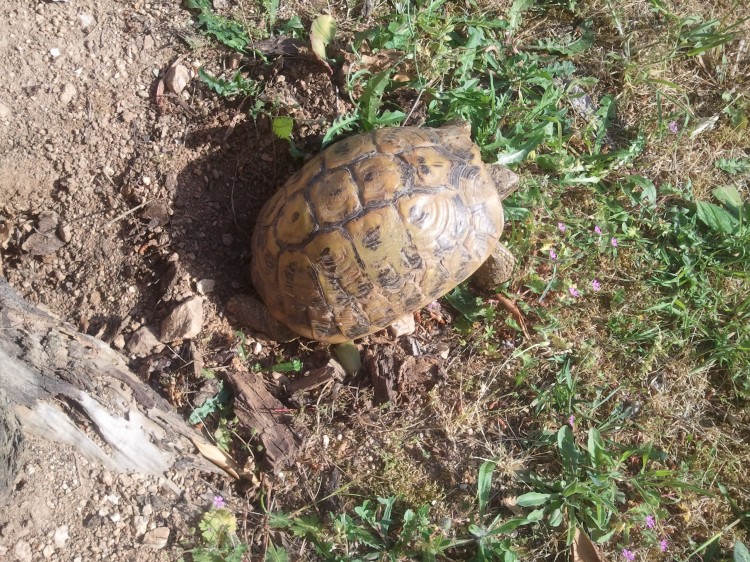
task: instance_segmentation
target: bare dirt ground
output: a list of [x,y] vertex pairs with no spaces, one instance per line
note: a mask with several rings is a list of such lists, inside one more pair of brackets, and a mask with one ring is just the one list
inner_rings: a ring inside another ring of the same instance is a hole
[[[167,308],[195,292],[195,280],[215,279],[217,288],[207,299],[203,333],[231,337],[231,330],[222,317],[226,295],[247,287],[245,248],[253,215],[270,190],[291,171],[286,151],[275,146],[272,135],[245,122],[236,126],[231,144],[222,141],[232,114],[206,97],[186,110],[172,98],[159,105],[154,97],[158,77],[186,49],[176,32],[190,28],[190,16],[177,2],[85,1],[28,3],[12,0],[0,6],[0,57],[6,76],[0,91],[0,272],[28,301],[47,307],[89,334],[98,335],[121,350],[139,326],[158,325]],[[31,438],[25,450],[25,465],[0,517],[0,560],[143,560],[176,559],[194,516],[187,504],[208,505],[222,483],[206,484],[197,475],[171,474],[182,492],[180,496],[162,482],[133,475],[117,475],[87,463],[67,448]],[[172,396],[177,407],[191,402],[176,390]],[[169,539],[160,541],[158,528],[169,528]]]
[[[189,346],[135,350],[129,342],[133,333],[147,325],[157,332],[162,318],[177,303],[197,294],[197,281],[211,279],[216,287],[204,297],[203,331],[195,343],[206,365],[221,364],[234,341],[234,327],[224,316],[229,296],[249,290],[247,247],[255,215],[270,193],[302,164],[291,159],[287,143],[273,137],[267,118],[254,122],[244,117],[244,107],[215,98],[194,79],[179,104],[173,93],[157,99],[158,81],[173,62],[189,50],[178,34],[191,29],[190,14],[175,1],[110,0],[30,3],[10,0],[0,5],[0,59],[5,75],[0,94],[0,274],[30,302],[52,310],[83,332],[97,336],[130,356],[135,367],[185,413],[217,389],[208,383],[200,396],[192,396],[183,367],[191,371]],[[199,514],[195,506],[210,506],[213,495],[221,492],[235,511],[228,479],[179,473],[167,476],[179,487],[179,493],[162,481],[137,475],[114,474],[88,463],[69,448],[32,438],[26,444],[23,469],[0,515],[0,560],[155,560],[179,558]],[[297,148],[317,150],[324,129],[342,109],[336,86],[313,60],[286,58],[267,68],[245,60],[255,77],[267,84],[265,99],[295,106]],[[333,463],[350,456],[346,447],[361,436],[346,435],[347,423],[340,421],[329,426]],[[233,63],[214,51],[202,50],[211,60],[197,61],[189,55],[181,62],[193,70],[202,62],[215,71]],[[321,442],[306,447],[303,475],[322,470],[316,460]],[[244,345],[261,359],[272,356],[275,348],[249,340]],[[383,425],[361,441],[366,448],[388,434]],[[296,490],[299,479],[281,476],[280,490]],[[314,346],[302,350],[325,364],[324,352]],[[357,404],[357,396],[346,396],[347,402]]]

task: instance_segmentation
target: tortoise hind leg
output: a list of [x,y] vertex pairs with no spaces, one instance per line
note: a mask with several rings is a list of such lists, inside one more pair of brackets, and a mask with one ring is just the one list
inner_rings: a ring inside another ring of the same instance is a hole
[[490,290],[510,279],[515,265],[515,258],[508,248],[502,244],[498,245],[487,260],[482,264],[472,277],[473,282],[479,287],[484,290]]

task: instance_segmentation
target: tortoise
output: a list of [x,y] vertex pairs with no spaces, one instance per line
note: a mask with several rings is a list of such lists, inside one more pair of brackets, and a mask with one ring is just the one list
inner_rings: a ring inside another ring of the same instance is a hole
[[482,288],[491,288],[509,279],[515,258],[499,241],[505,223],[501,201],[517,187],[517,177],[505,167],[482,163],[478,146],[471,140],[469,123],[455,120],[439,128],[415,127],[385,128],[349,137],[323,150],[285,183],[262,208],[252,238],[251,279],[270,315],[258,307],[249,312],[247,299],[230,303],[230,310],[252,327],[280,341],[294,337],[283,326],[299,336],[331,344],[357,339],[387,327],[402,316],[411,314],[449,292],[479,269],[476,280]]

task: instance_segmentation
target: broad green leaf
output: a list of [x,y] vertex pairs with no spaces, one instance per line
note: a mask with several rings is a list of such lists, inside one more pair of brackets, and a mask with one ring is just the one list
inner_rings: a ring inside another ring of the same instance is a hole
[[718,187],[713,190],[713,195],[734,214],[738,214],[743,204],[742,198],[737,188],[733,185],[726,185]]
[[333,39],[335,35],[337,26],[335,19],[329,15],[321,15],[316,18],[312,24],[310,36],[311,46],[314,53],[319,57],[321,61],[326,61],[326,47]]
[[563,519],[563,513],[561,508],[556,508],[550,513],[549,518],[549,523],[551,527],[558,527],[562,523]]
[[514,32],[520,26],[522,19],[522,13],[531,8],[536,4],[536,0],[515,0],[512,5],[507,15],[509,31]]
[[254,366],[254,370],[261,372],[275,372],[279,373],[292,372],[298,372],[302,370],[303,365],[302,361],[298,359],[291,360],[293,361],[275,364],[269,367],[264,368],[263,369],[259,363]]
[[701,201],[697,201],[697,216],[706,226],[718,233],[729,234],[733,233],[736,229],[738,224],[735,218],[728,212],[724,209],[713,204]]
[[486,461],[480,466],[477,483],[477,493],[480,518],[483,518],[485,513],[491,490],[492,476],[497,464],[491,461]]
[[543,505],[549,501],[553,494],[547,493],[530,492],[517,497],[517,505],[524,507],[529,507]]
[[494,535],[499,534],[503,534],[510,533],[519,527],[531,523],[527,517],[523,518],[513,518],[508,520],[494,528],[494,521],[490,534]]
[[715,167],[731,175],[740,174],[744,174],[750,172],[750,158],[727,159],[721,158],[714,162]]
[[268,546],[264,560],[264,562],[289,562],[288,552],[282,547],[276,547],[273,542],[269,541]]
[[564,469],[571,474],[576,474],[578,469],[578,465],[581,454],[576,446],[571,428],[566,424],[559,429],[557,436],[558,449],[561,456]]
[[367,82],[360,99],[360,108],[363,113],[363,117],[369,128],[373,128],[377,121],[377,116],[380,109],[383,94],[390,81],[390,76],[394,69],[388,69],[371,76]]
[[346,114],[336,119],[331,125],[324,136],[322,143],[322,148],[326,148],[340,133],[352,130],[353,125],[357,123],[358,117],[356,113],[352,115]]
[[733,557],[734,562],[750,562],[750,552],[743,542],[739,541],[735,541]]
[[534,523],[542,520],[544,516],[544,509],[538,509],[530,512],[525,518],[528,523]]
[[284,140],[290,140],[294,122],[293,118],[286,116],[280,116],[278,117],[274,117],[272,121],[272,130],[277,137]]
[[232,396],[231,388],[222,386],[217,394],[205,400],[203,404],[197,408],[193,410],[188,420],[190,424],[197,424],[205,419],[211,414],[220,410],[230,403]]
[[646,200],[651,204],[655,204],[657,194],[655,185],[650,179],[640,175],[632,175],[627,179],[633,184],[641,188],[642,190],[641,201]]
[[588,441],[587,446],[590,459],[593,466],[599,468],[604,467],[604,458],[606,454],[605,446],[600,434],[599,430],[595,428],[591,428],[588,433]]

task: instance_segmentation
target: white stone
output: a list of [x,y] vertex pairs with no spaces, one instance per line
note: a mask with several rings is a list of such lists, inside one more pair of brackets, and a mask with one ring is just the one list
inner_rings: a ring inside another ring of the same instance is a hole
[[67,540],[68,540],[69,536],[68,525],[62,525],[55,530],[54,537],[54,543],[56,547],[60,549],[64,547]]
[[67,105],[74,99],[77,94],[75,87],[70,83],[66,83],[63,88],[63,90],[60,96],[60,101],[63,105]]
[[200,279],[196,284],[197,291],[201,294],[205,295],[214,291],[216,282],[212,279]]
[[155,549],[163,549],[167,544],[171,530],[167,527],[158,527],[148,532],[144,535],[142,543],[145,546]]
[[416,329],[415,319],[413,314],[408,314],[399,318],[389,326],[389,333],[395,338],[404,335],[409,335],[414,333]]

